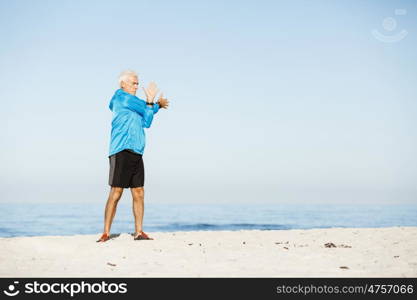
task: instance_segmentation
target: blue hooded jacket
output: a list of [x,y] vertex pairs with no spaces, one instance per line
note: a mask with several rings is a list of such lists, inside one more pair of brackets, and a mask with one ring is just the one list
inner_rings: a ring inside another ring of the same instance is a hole
[[113,96],[108,107],[113,113],[110,145],[109,150],[109,157],[125,149],[130,149],[135,152],[143,155],[145,144],[145,133],[144,128],[150,128],[154,114],[156,114],[160,108],[158,104],[154,104],[153,107],[148,106],[145,101],[118,88]]

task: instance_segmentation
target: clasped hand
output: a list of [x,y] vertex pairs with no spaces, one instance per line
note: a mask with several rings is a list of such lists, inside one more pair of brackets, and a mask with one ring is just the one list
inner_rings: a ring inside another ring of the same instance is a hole
[[[148,86],[147,88],[143,88],[145,94],[147,99],[147,102],[151,102],[153,103],[155,98],[159,91],[156,84],[157,83],[151,82]],[[169,103],[168,99],[163,97],[163,93],[161,93],[159,97],[157,102],[161,108],[165,108],[166,109],[168,107]]]

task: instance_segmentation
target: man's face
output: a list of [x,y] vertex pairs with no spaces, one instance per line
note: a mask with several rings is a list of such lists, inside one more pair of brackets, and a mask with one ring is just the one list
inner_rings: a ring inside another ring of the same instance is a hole
[[122,81],[121,88],[126,92],[133,95],[136,95],[136,92],[138,88],[138,77],[136,76],[130,76],[126,81]]

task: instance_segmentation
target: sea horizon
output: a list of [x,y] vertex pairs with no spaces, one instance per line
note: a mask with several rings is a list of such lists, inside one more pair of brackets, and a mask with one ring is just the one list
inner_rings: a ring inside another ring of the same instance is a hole
[[[224,230],[232,231],[243,230],[275,230],[329,228],[374,228],[404,226],[417,226],[417,204],[278,204],[262,204],[234,203],[221,204],[209,203],[205,204],[175,203],[145,203],[144,232],[158,232]],[[39,236],[60,236],[84,234],[99,234],[103,231],[104,208],[106,203],[0,203],[0,237]],[[128,201],[119,203],[116,215],[113,222],[111,233],[133,233],[134,221],[131,205]]]

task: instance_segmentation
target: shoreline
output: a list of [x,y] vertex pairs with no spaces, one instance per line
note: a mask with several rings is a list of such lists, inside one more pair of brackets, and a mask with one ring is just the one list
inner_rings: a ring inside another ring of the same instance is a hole
[[0,254],[1,260],[0,277],[417,277],[417,227],[402,227],[366,228],[348,228],[272,230],[206,231],[146,232],[155,240],[143,241],[134,241],[130,233],[121,233],[105,243],[95,243],[101,234],[91,235],[17,237],[0,238]]

